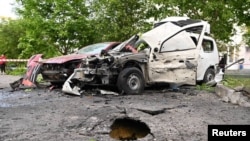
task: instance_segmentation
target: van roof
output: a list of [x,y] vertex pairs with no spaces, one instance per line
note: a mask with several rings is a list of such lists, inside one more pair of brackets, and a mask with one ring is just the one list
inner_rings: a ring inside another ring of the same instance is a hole
[[[159,26],[165,23],[170,22],[180,27],[181,27],[192,24],[197,23],[204,23],[205,26],[206,24],[206,33],[210,34],[210,24],[208,22],[201,20],[195,19],[191,19],[188,17],[168,17],[168,18],[161,20],[161,21],[154,24],[154,28]],[[203,29],[201,28],[203,27],[199,27],[191,29],[194,31],[192,32],[198,32]]]

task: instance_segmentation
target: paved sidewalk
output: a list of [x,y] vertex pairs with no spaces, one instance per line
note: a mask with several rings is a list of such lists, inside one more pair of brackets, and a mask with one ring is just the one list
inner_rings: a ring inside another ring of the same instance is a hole
[[10,87],[9,83],[11,83],[21,78],[21,76],[6,75],[0,75],[0,80],[4,80],[2,81],[0,81],[0,89],[3,88],[5,88]]
[[250,70],[248,69],[245,69],[241,70],[227,70],[226,69],[225,74],[232,75],[246,76],[249,76],[250,78]]

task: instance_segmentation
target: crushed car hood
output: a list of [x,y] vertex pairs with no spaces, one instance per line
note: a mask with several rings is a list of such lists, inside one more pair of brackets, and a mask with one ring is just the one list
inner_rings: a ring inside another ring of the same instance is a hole
[[87,57],[89,55],[85,54],[69,54],[71,55],[60,56],[48,59],[46,59],[42,61],[41,62],[41,63],[54,64],[60,64],[64,63],[68,61],[82,59]]

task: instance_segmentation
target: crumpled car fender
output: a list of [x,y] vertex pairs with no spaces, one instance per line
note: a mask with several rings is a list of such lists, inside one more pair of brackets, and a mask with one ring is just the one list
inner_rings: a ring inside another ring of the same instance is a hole
[[40,68],[42,64],[38,62],[42,59],[43,54],[37,54],[30,57],[30,58],[27,63],[27,70],[25,74],[24,73],[23,77],[18,80],[13,82],[14,83],[10,83],[11,88],[14,90],[16,90],[21,85],[22,85],[26,87],[36,87],[37,85],[36,79],[38,74],[39,74],[40,70]]
[[24,76],[23,79],[23,80],[22,84],[25,85],[29,86],[36,85],[36,80],[37,76],[39,73],[41,65],[39,62],[42,58],[43,54],[35,54],[37,55],[33,55],[29,60],[27,64],[27,71]]

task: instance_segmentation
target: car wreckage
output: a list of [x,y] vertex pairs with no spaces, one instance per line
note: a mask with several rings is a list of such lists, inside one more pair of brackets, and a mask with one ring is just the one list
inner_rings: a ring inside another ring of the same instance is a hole
[[218,71],[219,55],[216,44],[213,38],[209,36],[210,32],[210,26],[208,22],[202,20],[186,19],[179,18],[172,20],[167,19],[155,24],[154,28],[143,34],[141,36],[135,35],[122,43],[115,48],[109,51],[102,51],[99,56],[90,56],[82,60],[81,67],[74,70],[74,73],[67,79],[62,88],[63,92],[77,95],[81,95],[82,91],[90,85],[116,85],[120,93],[131,94],[140,94],[144,89],[147,86],[158,83],[163,83],[183,85],[185,84],[194,85],[198,82],[208,82],[214,79],[215,75]]
[[97,55],[102,51],[100,50],[105,50],[107,51],[119,45],[119,42],[104,42],[100,43],[97,43],[86,46],[78,50],[74,53],[66,55],[60,56],[55,57],[47,59],[40,59],[42,60],[38,63],[42,64],[40,69],[39,72],[40,72],[42,76],[44,81],[49,82],[53,85],[63,85],[63,84],[66,80],[74,71],[74,69],[80,67],[81,61],[83,59],[87,57],[88,56],[93,56]]
[[107,51],[114,48],[121,43],[119,42],[100,42],[102,43],[97,43],[86,46],[82,48],[71,54],[59,56],[47,59],[42,59],[43,54],[37,54],[30,57],[28,62],[27,63],[27,70],[23,77],[22,76],[19,80],[12,82],[14,83],[10,83],[11,88],[15,90],[19,88],[19,86],[32,87],[36,87],[39,85],[37,81],[37,77],[40,73],[44,82],[49,82],[54,86],[61,86],[74,71],[75,68],[80,67],[81,61],[88,56],[94,56],[99,54],[102,50],[106,50]]

